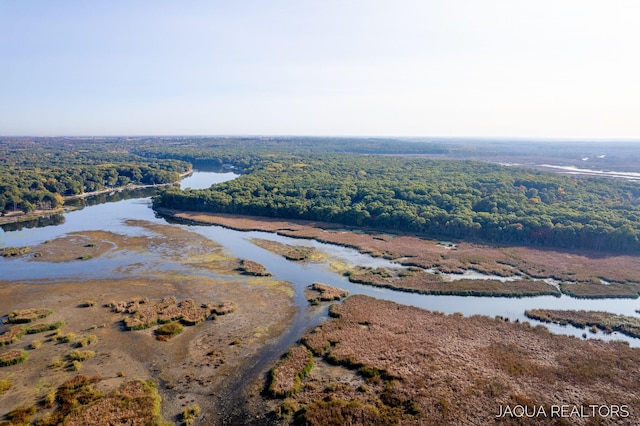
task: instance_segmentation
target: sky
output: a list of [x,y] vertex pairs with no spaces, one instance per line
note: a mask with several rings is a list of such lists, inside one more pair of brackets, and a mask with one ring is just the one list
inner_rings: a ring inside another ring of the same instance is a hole
[[303,135],[640,139],[640,2],[636,0],[381,0],[108,0],[0,0],[0,135],[60,136],[89,135]]

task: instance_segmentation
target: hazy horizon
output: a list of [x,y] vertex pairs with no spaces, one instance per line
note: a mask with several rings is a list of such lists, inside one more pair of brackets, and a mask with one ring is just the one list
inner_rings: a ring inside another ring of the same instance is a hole
[[576,140],[640,140],[640,85],[639,28],[640,4],[631,0],[595,1],[453,0],[402,0],[395,2],[372,0],[306,2],[206,1],[179,3],[162,0],[95,2],[36,0],[0,3],[0,54],[4,65],[0,70],[0,134],[8,136],[126,136],[177,135],[371,137],[437,137]]

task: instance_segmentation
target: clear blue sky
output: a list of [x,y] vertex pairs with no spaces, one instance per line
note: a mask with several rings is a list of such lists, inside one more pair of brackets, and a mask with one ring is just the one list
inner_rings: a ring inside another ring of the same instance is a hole
[[640,138],[640,1],[634,0],[274,0],[192,1],[138,0],[1,0],[0,5],[0,135],[208,135],[231,134],[308,135],[491,136],[601,138]]

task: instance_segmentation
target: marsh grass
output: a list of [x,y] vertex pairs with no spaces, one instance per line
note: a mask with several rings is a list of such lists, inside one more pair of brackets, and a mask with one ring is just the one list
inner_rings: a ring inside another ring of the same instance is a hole
[[4,367],[18,364],[26,361],[28,357],[28,353],[24,350],[11,350],[6,352],[0,353],[0,367]]
[[313,358],[311,353],[304,345],[299,345],[291,348],[283,359],[271,370],[270,379],[269,392],[274,396],[282,398],[291,396],[299,390],[301,385],[301,379],[307,375],[311,370],[313,366]]
[[563,325],[570,324],[578,328],[584,328],[591,327],[590,331],[593,332],[598,329],[606,333],[610,333],[616,331],[634,338],[640,338],[640,318],[615,314],[607,312],[595,311],[573,310],[555,310],[533,309],[525,311],[525,315],[530,318],[544,322],[553,323],[557,323]]
[[85,308],[97,306],[97,302],[93,300],[86,300],[79,304],[78,307],[83,308]]
[[0,394],[4,393],[6,391],[11,388],[12,384],[10,380],[6,379],[0,379]]
[[96,418],[104,424],[119,424],[165,426],[169,424],[162,417],[160,411],[160,404],[161,398],[152,382],[136,380],[125,383],[115,390],[105,395],[93,389],[92,385],[101,379],[97,377],[90,378],[80,375],[59,387],[56,395],[57,409],[43,418],[40,426],[51,426],[62,424],[69,426],[84,426],[95,423]]
[[0,249],[0,254],[4,257],[14,257],[21,256],[30,252],[31,252],[31,248],[29,247],[7,247]]
[[[222,315],[230,313],[235,310],[235,305],[233,302],[213,303],[199,305],[191,299],[187,299],[178,303],[176,297],[166,297],[154,304],[147,301],[142,304],[134,302],[112,302],[107,305],[115,312],[130,314],[122,320],[125,330],[140,330],[149,328],[159,324],[173,323],[175,321],[180,321],[183,325],[192,326],[202,323],[214,315]],[[160,335],[167,336],[161,332]]]
[[21,326],[16,326],[10,327],[0,336],[0,346],[3,346],[15,343],[21,339],[26,333],[25,328]]
[[154,332],[156,336],[157,340],[163,341],[167,341],[171,338],[176,336],[184,331],[184,327],[178,322],[173,322],[171,323],[163,324],[157,328]]
[[50,309],[42,308],[30,308],[32,309],[15,310],[8,315],[8,321],[15,324],[20,323],[29,323],[34,321],[38,319],[44,318],[48,316],[54,312]]
[[348,296],[348,291],[325,284],[317,282],[314,282],[309,288],[309,293],[314,293],[318,295],[316,298],[314,295],[308,295],[307,300],[311,303],[316,303],[319,301],[335,301],[340,300]]
[[29,326],[26,330],[26,334],[35,334],[59,329],[65,325],[66,325],[66,321],[59,321],[54,323],[46,323],[36,324]]
[[271,276],[272,274],[267,271],[265,267],[257,262],[247,259],[243,259],[240,263],[239,271],[244,275],[257,276]]

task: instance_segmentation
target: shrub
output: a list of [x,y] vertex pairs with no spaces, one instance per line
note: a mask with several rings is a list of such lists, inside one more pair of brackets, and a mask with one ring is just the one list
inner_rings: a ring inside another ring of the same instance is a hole
[[198,404],[195,404],[194,406],[187,408],[183,410],[180,416],[180,417],[182,421],[186,425],[192,425],[194,422],[196,417],[199,413],[200,412],[200,408]]
[[12,384],[11,384],[10,380],[6,379],[0,379],[0,394],[11,388]]

